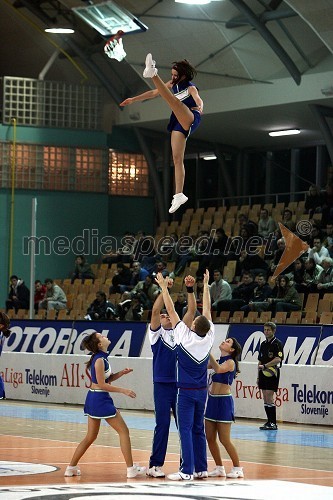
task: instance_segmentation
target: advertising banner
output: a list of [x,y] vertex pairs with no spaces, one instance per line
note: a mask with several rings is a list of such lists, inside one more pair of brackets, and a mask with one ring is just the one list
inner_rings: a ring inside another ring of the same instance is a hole
[[333,325],[322,326],[322,332],[315,361],[315,365],[329,365],[333,366]]
[[[25,400],[38,402],[57,403],[84,404],[87,392],[91,384],[90,372],[85,365],[91,356],[85,355],[33,354],[29,353],[6,353],[2,356],[0,371],[5,384],[6,396],[9,399]],[[131,388],[138,396],[134,399],[115,392],[111,395],[117,407],[127,409],[141,409],[153,410],[152,369],[152,359],[115,357],[110,356],[109,360],[113,374],[125,368],[132,368],[133,372],[118,379],[113,384],[118,387]]]
[[135,357],[140,356],[145,336],[146,327],[146,323],[136,322],[105,322],[77,321],[73,322],[69,321],[41,321],[27,320],[17,321],[13,320],[11,324],[11,329],[12,333],[5,343],[3,351],[16,352],[43,353],[62,354],[66,353],[71,354],[82,354],[80,347],[82,339],[85,335],[97,331],[108,337],[111,341],[110,349],[110,353],[115,356]]
[[[35,401],[41,403],[67,403],[83,405],[91,382],[89,371],[86,367],[89,355],[75,355],[12,353],[5,353],[1,359],[1,372],[5,385],[7,399]],[[333,426],[333,392],[332,388],[333,366],[284,365],[281,370],[280,384],[275,399],[278,420],[282,421]],[[132,368],[133,372],[120,378],[114,382],[115,386],[134,389],[136,395],[135,400],[120,393],[111,394],[116,406],[123,409],[153,410],[152,359],[142,358],[109,357],[113,374],[127,367]],[[232,390],[235,402],[236,416],[266,420],[262,395],[256,384],[257,368],[254,363],[240,362],[240,373],[232,384]]]
[[[314,364],[319,344],[319,340],[321,333],[321,325],[302,325],[298,326],[292,325],[277,325],[276,337],[284,344],[284,357],[283,364],[309,365]],[[253,362],[257,363],[260,343],[266,339],[263,333],[263,325],[253,324],[230,324],[228,336],[236,338],[243,348],[242,353],[242,361]]]
[[[318,366],[284,365],[281,370],[281,376],[278,390],[275,396],[275,401],[278,421],[296,422],[309,424],[326,425],[333,425],[333,392],[332,388],[333,366],[318,367]],[[241,417],[266,419],[262,395],[256,384],[257,374],[257,367],[252,363],[240,363],[241,372],[233,382],[232,391],[234,396],[236,416]]]

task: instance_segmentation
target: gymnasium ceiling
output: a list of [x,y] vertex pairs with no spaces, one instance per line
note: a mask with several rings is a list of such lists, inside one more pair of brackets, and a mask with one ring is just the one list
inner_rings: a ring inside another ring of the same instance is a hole
[[[115,0],[118,5],[127,9],[148,27],[148,31],[123,37],[127,57],[121,62],[109,59],[102,53],[106,38],[72,13],[71,8],[88,5],[89,1],[75,0],[0,0],[0,30],[2,42],[0,56],[1,75],[37,78],[50,61],[45,79],[102,85],[105,92],[105,107],[112,115],[112,124],[142,127],[159,131],[165,131],[169,110],[160,102],[142,103],[121,111],[117,104],[125,98],[147,90],[149,82],[142,78],[143,64],[147,52],[152,52],[161,76],[165,81],[169,79],[171,61],[187,58],[198,70],[196,82],[205,101],[205,112],[202,125],[195,134],[196,139],[221,143],[243,148],[266,148],[300,147],[324,142],[323,131],[310,105],[324,106],[324,114],[329,114],[333,106],[333,0],[213,0],[210,4],[199,6],[184,5],[170,0]],[[74,24],[75,35],[45,35],[44,28],[65,24]],[[271,139],[266,132],[280,128],[300,128],[303,133],[287,138]],[[91,0],[96,5],[100,0]]]

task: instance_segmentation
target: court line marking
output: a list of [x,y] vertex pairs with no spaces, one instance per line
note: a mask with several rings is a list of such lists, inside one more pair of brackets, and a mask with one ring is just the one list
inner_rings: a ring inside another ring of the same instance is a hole
[[[269,464],[261,462],[245,461],[240,461],[244,464],[248,463],[249,464],[262,465],[274,467],[278,467],[292,469],[304,470],[333,473],[331,470],[318,469],[299,467],[273,464]],[[77,442],[66,441],[62,441],[57,439],[30,437],[21,436],[8,434],[0,434],[0,436],[6,436],[23,439],[27,439],[47,441],[63,443],[72,443],[77,446]],[[110,448],[120,450],[119,445],[118,447],[114,446],[103,445],[97,444],[93,444],[92,447]],[[151,453],[151,450],[145,450],[136,448],[132,448],[132,451],[141,451]],[[175,453],[169,453],[172,454],[177,454]],[[70,448],[69,446],[65,448]],[[53,447],[56,448],[58,447]]]

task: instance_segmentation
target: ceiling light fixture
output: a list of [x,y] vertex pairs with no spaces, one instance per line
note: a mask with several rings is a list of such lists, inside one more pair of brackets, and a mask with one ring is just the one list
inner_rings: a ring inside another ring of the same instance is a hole
[[48,28],[44,30],[44,31],[48,33],[59,34],[72,34],[75,32],[74,29],[70,28]]
[[210,160],[215,160],[217,159],[216,155],[212,153],[213,154],[205,154],[203,157],[202,155],[202,159],[207,161]]
[[298,129],[291,129],[287,130],[284,130],[268,132],[271,137],[284,136],[292,135],[296,135],[300,133],[300,130]]
[[212,1],[210,0],[175,0],[176,3],[180,3],[192,5],[203,5],[208,4]]

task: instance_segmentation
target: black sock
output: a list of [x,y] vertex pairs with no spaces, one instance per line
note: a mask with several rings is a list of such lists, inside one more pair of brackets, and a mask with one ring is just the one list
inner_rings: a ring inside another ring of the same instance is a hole
[[266,412],[268,417],[268,421],[271,423],[276,424],[276,409],[275,405],[268,405],[270,406],[266,406]]

